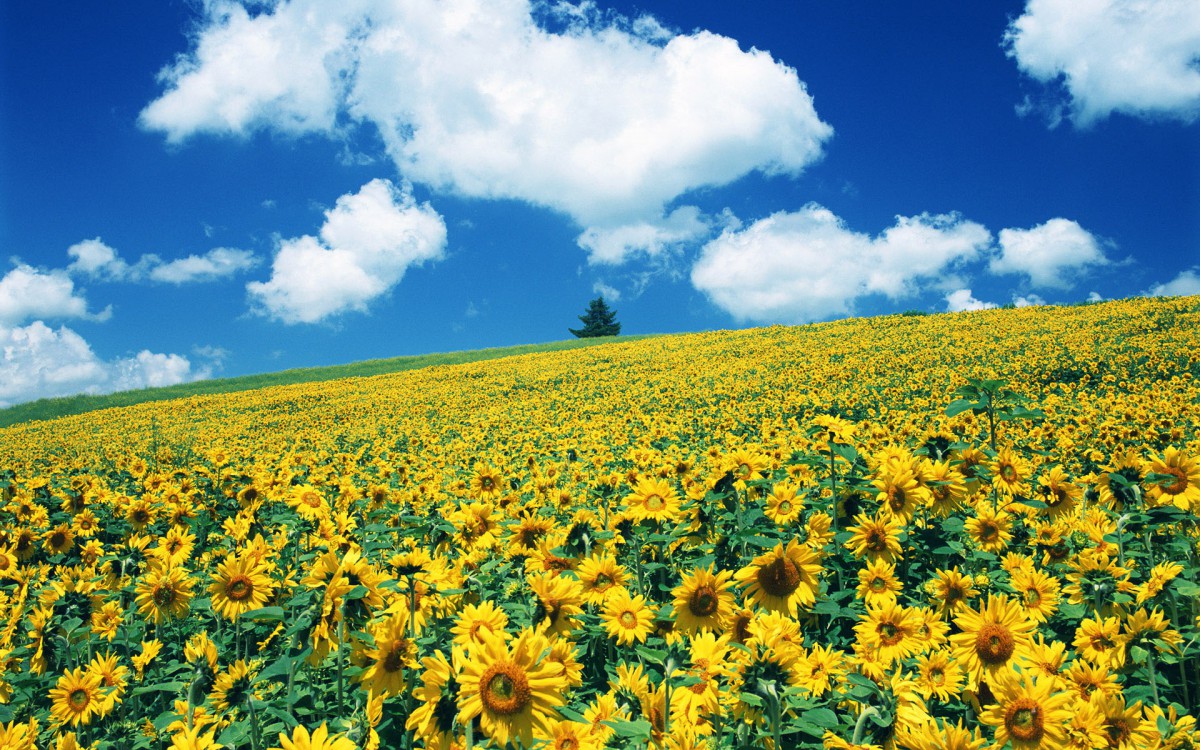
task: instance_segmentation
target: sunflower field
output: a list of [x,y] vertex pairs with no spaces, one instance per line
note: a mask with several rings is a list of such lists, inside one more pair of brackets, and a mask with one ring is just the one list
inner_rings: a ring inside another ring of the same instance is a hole
[[815,325],[680,335],[363,378],[147,404],[0,429],[0,750],[38,748],[462,749],[789,748],[944,750],[1194,750],[1200,690],[1200,299],[1194,297],[850,320]]

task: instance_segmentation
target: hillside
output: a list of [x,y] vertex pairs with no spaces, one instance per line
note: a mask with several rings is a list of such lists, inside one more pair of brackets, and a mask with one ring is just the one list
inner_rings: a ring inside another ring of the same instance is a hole
[[[230,747],[270,747],[280,732],[329,730],[394,746],[500,747],[575,738],[578,747],[694,747],[707,736],[722,750],[765,745],[831,750],[884,745],[925,750],[958,731],[975,744],[1076,721],[1102,744],[1104,722],[1129,721],[1165,747],[1194,734],[1185,710],[1198,696],[1200,577],[1200,299],[1183,298],[847,320],[821,324],[629,339],[381,374],[167,399],[0,429],[0,622],[0,664],[0,719],[49,744],[65,732],[51,717],[79,718],[71,730],[114,747],[163,748],[189,730]],[[1041,725],[1004,722],[1036,709]]]

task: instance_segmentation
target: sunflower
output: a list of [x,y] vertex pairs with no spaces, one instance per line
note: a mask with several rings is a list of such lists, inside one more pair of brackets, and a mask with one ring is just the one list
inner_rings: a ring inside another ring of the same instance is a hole
[[1127,705],[1124,695],[1120,693],[1109,695],[1096,693],[1090,701],[1103,714],[1103,728],[1109,750],[1150,750],[1159,746],[1160,736],[1155,724],[1146,720],[1141,702],[1136,702],[1132,705]]
[[673,591],[673,617],[677,631],[690,634],[700,630],[722,631],[732,617],[734,604],[732,572],[724,570],[715,573],[711,564],[705,569],[697,568],[684,576],[680,584]]
[[129,669],[125,666],[120,664],[118,656],[107,651],[104,655],[97,654],[88,665],[88,670],[99,677],[101,687],[105,692],[105,697],[98,713],[102,716],[107,714],[122,700],[128,681]]
[[1026,493],[1026,480],[1029,475],[1028,464],[1009,447],[1004,447],[997,454],[990,464],[992,478],[991,482],[994,489],[1002,495],[1009,497]]
[[162,642],[156,639],[141,642],[141,652],[132,656],[131,661],[134,667],[138,681],[143,680],[145,670],[149,663],[157,657],[162,648]]
[[416,668],[416,647],[409,628],[409,608],[399,607],[385,619],[372,628],[373,647],[365,649],[363,653],[369,666],[360,676],[360,681],[369,687],[369,691],[378,694],[399,695],[405,688],[405,670]]
[[166,536],[159,539],[159,543],[152,553],[168,567],[179,565],[188,560],[192,555],[197,537],[188,530],[174,526],[168,531]]
[[68,671],[58,678],[55,687],[48,692],[51,702],[51,715],[58,724],[75,726],[88,724],[93,716],[100,713],[105,699],[100,676],[82,667]]
[[963,685],[963,673],[948,651],[942,650],[934,650],[917,657],[917,689],[927,699],[933,697],[946,702],[961,692]]
[[510,650],[502,637],[490,637],[464,661],[459,680],[459,721],[464,724],[478,717],[483,732],[501,747],[507,747],[513,740],[528,748],[535,739],[546,740],[556,716],[555,708],[562,704],[566,682],[559,665],[541,658],[549,646],[545,637],[526,628],[517,636]]
[[978,729],[969,729],[964,726],[961,718],[956,724],[950,724],[948,720],[932,721],[909,734],[910,750],[982,750],[988,744],[986,739],[980,734]]
[[916,653],[920,646],[918,630],[923,620],[917,610],[899,605],[895,601],[881,605],[868,607],[865,615],[855,627],[856,640],[864,646],[866,650],[886,665]]
[[0,580],[3,580],[16,578],[19,570],[19,562],[17,557],[10,546],[4,544],[0,544]]
[[862,599],[867,606],[879,605],[896,602],[898,593],[902,590],[902,581],[897,577],[895,566],[880,559],[868,562],[867,567],[859,571],[857,575],[859,582],[856,592],[858,598]]
[[317,488],[309,484],[301,484],[293,487],[286,497],[287,504],[292,507],[301,518],[314,523],[329,516],[330,512],[329,504]]
[[619,589],[608,598],[601,614],[601,619],[606,630],[620,645],[631,645],[636,642],[643,643],[653,627],[653,612],[647,607],[645,598],[641,595],[632,596],[624,589]]
[[798,520],[804,508],[804,501],[798,497],[798,489],[796,485],[790,482],[781,482],[774,485],[770,494],[765,498],[764,515],[778,526],[787,526]]
[[[1154,505],[1173,505],[1181,510],[1195,512],[1200,511],[1200,459],[1188,456],[1173,446],[1168,446],[1161,456],[1152,456],[1144,465],[1147,476],[1147,495]],[[1152,483],[1150,479],[1162,478]]]
[[420,702],[408,717],[405,727],[423,741],[426,748],[441,750],[449,750],[455,741],[455,725],[458,712],[459,686],[454,676],[454,670],[441,650],[421,660],[423,670],[420,686],[415,689],[413,694]]
[[172,743],[168,750],[222,750],[225,746],[215,741],[214,736],[216,728],[196,725],[191,728],[183,727],[173,734],[171,739]]
[[1012,517],[1003,510],[998,511],[983,503],[979,503],[975,510],[975,514],[965,521],[964,528],[970,536],[976,547],[983,551],[998,554],[1006,549],[1012,538],[1011,528],[1012,524]]
[[681,507],[681,498],[671,484],[663,480],[651,478],[638,480],[631,495],[626,498],[627,514],[632,521],[651,520],[660,522],[671,520],[679,515]]
[[617,589],[624,587],[628,581],[628,573],[610,554],[606,552],[593,555],[581,561],[575,571],[576,575],[583,587],[585,603],[602,606],[609,594]]
[[967,607],[970,600],[977,595],[973,577],[964,575],[956,567],[950,570],[936,570],[936,577],[926,584],[926,590],[933,598],[939,613],[944,617],[949,617]]
[[505,493],[504,478],[498,469],[479,461],[475,467],[475,471],[469,485],[472,497],[478,500],[487,501],[496,499]]
[[899,535],[904,529],[904,520],[880,513],[873,517],[858,513],[854,518],[855,524],[846,529],[853,535],[843,545],[858,558],[865,556],[872,560],[881,559],[891,563],[904,556],[899,540]]
[[548,636],[565,634],[574,629],[577,623],[577,615],[582,613],[583,596],[581,584],[575,579],[546,572],[539,575],[526,576],[528,584],[535,594],[538,600],[534,618],[534,626]]
[[31,718],[26,722],[19,722],[15,720],[8,723],[0,723],[0,747],[12,750],[36,750],[35,742],[38,734],[38,722],[36,718]]
[[324,721],[322,724],[310,733],[305,727],[297,725],[290,736],[284,732],[279,733],[279,744],[269,750],[358,750],[355,742],[338,733],[330,733]]
[[759,453],[739,448],[722,457],[719,462],[720,471],[722,475],[729,474],[736,483],[744,483],[758,478],[763,475],[771,463],[767,457]]
[[965,478],[959,470],[951,466],[949,460],[936,462],[928,461],[922,463],[922,471],[925,482],[929,487],[931,497],[930,512],[936,517],[945,518],[961,508],[968,491]]
[[1010,585],[1018,597],[1027,615],[1036,623],[1045,623],[1057,611],[1060,598],[1060,586],[1057,578],[1047,575],[1039,570],[1017,569],[1011,576]]
[[119,602],[107,602],[97,611],[93,611],[91,618],[91,632],[111,642],[115,638],[119,628],[123,621],[125,613]]
[[755,558],[735,574],[735,580],[745,588],[745,598],[750,605],[795,616],[800,608],[814,605],[819,582],[818,577],[821,570],[820,559],[817,553],[807,546],[802,546],[792,539],[785,548],[781,542],[774,549]]
[[983,678],[992,678],[1008,670],[1013,663],[1027,651],[1030,645],[1035,623],[1025,616],[1020,606],[1005,596],[992,594],[980,610],[968,609],[954,619],[961,632],[950,637],[954,656],[968,676],[968,688],[975,689]]
[[798,684],[816,698],[828,693],[846,672],[845,655],[839,649],[816,644],[797,662]]
[[64,523],[57,526],[45,534],[43,541],[43,547],[50,555],[60,555],[68,553],[74,547],[75,534],[71,527]]
[[223,617],[236,621],[244,612],[263,607],[272,593],[274,583],[267,574],[268,565],[244,555],[228,554],[211,575],[213,582],[208,586],[213,610]]
[[1064,672],[1064,675],[1082,701],[1089,701],[1094,694],[1114,695],[1120,692],[1122,688],[1115,674],[1107,666],[1095,664],[1084,659],[1074,661]]
[[591,725],[584,723],[563,720],[554,724],[550,730],[544,750],[600,750],[601,746],[591,734]]
[[477,605],[468,603],[461,611],[455,624],[451,629],[454,645],[468,650],[477,645],[481,645],[489,634],[501,634],[508,625],[508,615],[504,610],[488,600]]
[[906,524],[911,521],[917,509],[927,506],[932,501],[932,495],[928,487],[924,486],[914,467],[907,462],[881,464],[879,474],[872,482],[878,491],[876,498],[880,504],[879,512],[884,516],[897,519]]
[[1116,616],[1107,618],[1084,618],[1076,629],[1073,645],[1080,656],[1094,664],[1120,668],[1125,662],[1125,637],[1120,634],[1120,619]]
[[1078,486],[1071,483],[1064,470],[1059,466],[1055,466],[1049,472],[1038,477],[1036,493],[1047,506],[1045,513],[1047,517],[1053,520],[1063,516],[1069,516],[1075,510],[1078,501],[1082,496],[1082,489]]
[[243,659],[238,659],[228,668],[216,676],[210,697],[214,708],[220,712],[226,712],[243,705],[252,697],[252,689],[256,674]]

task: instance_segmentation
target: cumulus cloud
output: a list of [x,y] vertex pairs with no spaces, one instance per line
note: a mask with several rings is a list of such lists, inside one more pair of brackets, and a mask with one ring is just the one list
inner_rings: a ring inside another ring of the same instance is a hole
[[1007,53],[1024,73],[1041,82],[1061,86],[1069,101],[1055,103],[1054,109],[1064,111],[1078,126],[1085,127],[1116,112],[1142,117],[1166,117],[1192,122],[1200,113],[1200,3],[1190,0],[1028,0],[1024,14],[1010,23],[1004,38]]
[[593,284],[593,292],[604,298],[611,302],[618,302],[621,298],[621,294],[620,290],[601,281],[598,281]]
[[257,265],[258,260],[250,251],[228,248],[215,248],[202,255],[190,255],[185,258],[164,262],[153,256],[146,256],[154,259],[147,273],[149,279],[178,285],[188,283],[214,280],[234,275]]
[[982,226],[954,214],[897,217],[896,224],[875,237],[848,229],[842,220],[822,206],[811,203],[797,212],[780,212],[742,229],[730,229],[705,245],[691,273],[692,284],[737,319],[767,322],[804,322],[850,313],[858,297],[878,293],[895,300],[919,293],[921,285],[978,256],[991,242],[991,234]]
[[652,254],[687,228],[686,214],[664,222],[665,208],[689,190],[728,183],[756,170],[771,174],[796,174],[816,159],[833,130],[820,119],[798,74],[762,50],[742,50],[734,40],[704,31],[673,35],[648,16],[632,21],[597,11],[591,3],[457,0],[360,0],[344,3],[298,0],[248,8],[229,0],[211,1],[190,51],[160,73],[165,92],[141,112],[141,124],[177,143],[199,133],[243,135],[262,128],[288,134],[314,132],[337,136],[350,123],[373,126],[404,178],[469,197],[518,199],[563,212],[585,230],[580,243],[601,262],[618,262],[637,250]]
[[1030,295],[1020,296],[1014,295],[1013,300],[1013,305],[1018,308],[1034,306],[1042,306],[1047,304],[1045,300],[1036,294],[1028,294]]
[[10,270],[0,281],[0,325],[14,325],[38,318],[80,318],[103,320],[111,316],[111,308],[97,314],[88,313],[86,298],[75,289],[74,282],[65,272],[57,270],[45,272],[23,264]]
[[947,304],[947,312],[976,311],[997,308],[997,304],[975,299],[970,288],[964,288],[948,293],[945,297]]
[[710,221],[695,206],[686,206],[677,209],[659,221],[641,221],[620,226],[602,228],[592,227],[585,230],[578,240],[579,245],[589,252],[589,263],[613,265],[623,263],[631,255],[640,253],[651,258],[659,256],[665,251],[699,239],[708,235],[710,230]]
[[79,334],[65,326],[53,329],[40,319],[27,325],[10,327],[0,324],[0,407],[31,400],[82,393],[100,393],[169,385],[210,377],[208,368],[194,368],[187,358],[174,354],[160,354],[144,350],[130,357],[105,361],[99,358]]
[[1154,284],[1146,294],[1150,296],[1185,296],[1200,295],[1200,265],[1182,272],[1169,282]]
[[318,237],[304,236],[281,242],[273,262],[270,280],[249,283],[246,288],[256,311],[288,324],[314,323],[346,311],[366,311],[368,303],[396,287],[409,267],[441,258],[447,240],[444,220],[427,204],[417,204],[407,184],[397,187],[387,180],[374,179],[354,194],[341,196],[333,209],[327,211]]
[[68,248],[67,255],[73,259],[67,268],[69,272],[75,273],[98,279],[115,280],[122,280],[132,273],[130,266],[120,257],[115,249],[109,246],[98,237],[93,239],[82,241]]
[[989,271],[998,274],[1025,274],[1031,286],[1039,288],[1070,289],[1078,277],[1095,267],[1109,264],[1096,237],[1074,221],[1061,218],[1055,218],[1030,229],[1004,229],[999,232],[999,254],[993,257],[989,264]]

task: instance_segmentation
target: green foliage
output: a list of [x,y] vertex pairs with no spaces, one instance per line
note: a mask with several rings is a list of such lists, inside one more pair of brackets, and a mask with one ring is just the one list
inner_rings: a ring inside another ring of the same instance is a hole
[[584,325],[582,329],[567,329],[578,338],[587,338],[613,336],[620,335],[621,324],[615,321],[616,311],[609,308],[601,296],[591,301],[585,314],[577,317]]

